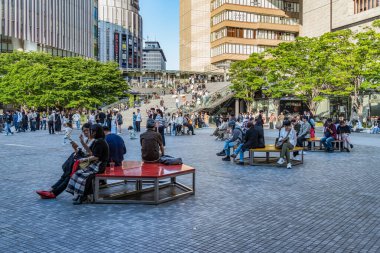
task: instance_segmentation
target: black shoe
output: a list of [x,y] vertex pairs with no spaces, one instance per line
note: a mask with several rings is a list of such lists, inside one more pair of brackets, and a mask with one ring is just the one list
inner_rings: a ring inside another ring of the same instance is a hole
[[335,151],[332,149],[327,149],[328,154],[329,153],[333,153]]
[[231,161],[231,160],[230,156],[227,156],[221,159],[224,161]]
[[237,155],[236,154],[232,154],[231,156],[232,158],[236,158]]
[[347,148],[345,148],[347,152],[349,152],[351,151]]
[[192,135],[195,135],[193,132]]
[[216,154],[218,156],[226,156],[226,154],[224,150]]
[[353,144],[350,144],[351,149],[354,148]]
[[235,164],[239,165],[243,165],[244,167],[245,163],[241,161],[240,161]]

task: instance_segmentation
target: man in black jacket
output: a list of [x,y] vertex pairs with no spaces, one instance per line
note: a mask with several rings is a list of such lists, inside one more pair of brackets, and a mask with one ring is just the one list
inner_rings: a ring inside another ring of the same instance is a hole
[[257,128],[252,122],[248,122],[247,125],[248,130],[247,130],[245,135],[244,142],[238,146],[238,147],[231,156],[231,157],[236,158],[237,154],[241,153],[240,154],[240,159],[238,163],[240,165],[244,165],[244,152],[247,151],[252,148],[257,148],[259,145],[259,131],[255,128]]

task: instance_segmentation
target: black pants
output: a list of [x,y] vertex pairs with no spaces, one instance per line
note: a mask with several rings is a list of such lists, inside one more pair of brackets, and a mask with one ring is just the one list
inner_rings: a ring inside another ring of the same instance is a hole
[[70,155],[70,156],[63,165],[62,167],[63,171],[63,173],[60,178],[52,187],[54,195],[57,196],[63,192],[66,189],[70,179],[70,175],[72,171],[72,167],[74,162],[74,157],[75,153],[74,153]]
[[54,134],[55,133],[54,122],[52,121],[48,121],[48,124],[49,134]]
[[136,121],[136,132],[140,132],[141,131],[140,127],[141,123],[141,121]]
[[[303,147],[303,142],[306,140],[305,136],[301,136],[297,138],[297,142],[296,146],[299,147]],[[295,156],[296,156],[300,153],[297,151],[296,151],[292,154]]]
[[194,129],[192,125],[190,124],[186,124],[186,127],[188,127],[188,132],[192,132],[193,135],[194,133]]

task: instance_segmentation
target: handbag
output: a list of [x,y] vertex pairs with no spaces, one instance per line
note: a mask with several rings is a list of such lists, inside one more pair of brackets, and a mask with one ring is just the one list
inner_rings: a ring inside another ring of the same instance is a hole
[[277,138],[276,139],[275,144],[275,148],[280,149],[281,149],[283,144],[288,141],[289,141],[288,137],[290,133],[290,130],[287,134],[280,142],[279,140],[280,136],[280,130],[279,133],[279,137]]
[[315,138],[315,130],[316,129],[312,128],[310,130],[310,136],[311,138]]

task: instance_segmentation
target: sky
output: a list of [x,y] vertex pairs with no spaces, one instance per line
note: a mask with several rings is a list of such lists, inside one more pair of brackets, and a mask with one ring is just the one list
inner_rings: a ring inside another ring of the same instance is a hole
[[160,44],[164,51],[164,53],[167,59],[167,70],[179,70],[179,0],[140,0],[140,14],[143,19],[143,34],[144,40],[157,40]]

